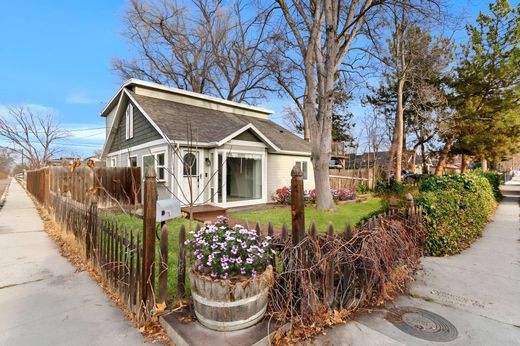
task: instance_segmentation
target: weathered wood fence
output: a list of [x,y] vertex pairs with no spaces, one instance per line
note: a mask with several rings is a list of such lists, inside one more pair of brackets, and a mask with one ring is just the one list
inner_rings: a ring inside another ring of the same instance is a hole
[[367,185],[371,190],[374,186],[374,182],[373,169],[365,168],[361,168],[359,169],[329,169],[329,178],[330,184],[332,189],[346,189],[355,190],[357,185],[363,183]]
[[80,167],[72,170],[67,167],[48,167],[37,170],[27,171],[27,179],[26,184],[27,188],[41,203],[46,204],[49,202],[50,192],[56,193],[62,196],[70,197],[72,200],[88,205],[91,201],[96,200],[99,208],[106,208],[123,205],[132,205],[139,204],[141,200],[141,171],[139,167],[97,167],[93,168],[85,167]]

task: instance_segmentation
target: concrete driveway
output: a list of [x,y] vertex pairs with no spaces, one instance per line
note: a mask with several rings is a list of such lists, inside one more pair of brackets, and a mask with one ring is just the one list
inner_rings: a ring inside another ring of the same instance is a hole
[[42,222],[32,202],[18,183],[13,180],[10,185],[7,200],[0,212],[0,345],[139,345],[143,343],[143,339],[139,332],[126,321],[121,312],[105,295],[101,288],[84,272],[76,273],[74,268],[66,259],[61,256],[53,242],[44,231]]
[[[359,315],[354,322],[339,326],[327,331],[327,335],[318,337],[313,344],[322,345],[520,345],[520,247],[519,216],[520,176],[503,187],[503,192],[506,196],[500,204],[492,222],[487,225],[483,237],[462,253],[458,255],[447,257],[426,257],[422,259],[422,269],[410,289],[410,296],[403,296],[381,310]],[[406,324],[411,324],[417,327],[409,329]],[[418,308],[427,311],[414,310]]]

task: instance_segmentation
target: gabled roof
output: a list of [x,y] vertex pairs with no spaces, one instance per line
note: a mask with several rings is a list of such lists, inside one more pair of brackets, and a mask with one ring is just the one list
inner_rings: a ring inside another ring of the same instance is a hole
[[[270,120],[261,118],[225,112],[157,98],[137,94],[127,89],[128,95],[140,106],[147,116],[161,131],[169,140],[177,142],[185,142],[189,141],[211,145],[219,146],[241,133],[248,130],[253,131],[273,152],[302,153],[310,153],[310,144],[294,134]],[[192,135],[188,137],[188,124],[191,124]]]
[[131,78],[127,80],[120,88],[116,94],[114,95],[101,112],[101,116],[107,116],[110,112],[118,103],[120,96],[124,89],[131,90],[135,87],[140,87],[147,88],[194,100],[200,100],[231,107],[255,112],[266,115],[272,114],[274,112],[258,107],[252,106],[245,104],[231,101],[211,96],[185,90],[166,86],[160,84]]

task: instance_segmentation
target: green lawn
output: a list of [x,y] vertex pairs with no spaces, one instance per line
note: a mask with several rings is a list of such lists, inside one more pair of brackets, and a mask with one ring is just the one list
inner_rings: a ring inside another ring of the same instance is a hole
[[[336,212],[321,212],[310,206],[305,208],[305,220],[307,229],[313,221],[315,221],[319,232],[325,232],[329,222],[332,222],[336,231],[342,231],[347,223],[355,225],[364,218],[384,208],[383,200],[379,198],[372,198],[360,203],[338,204]],[[272,222],[275,227],[281,227],[285,222],[290,229],[291,221],[291,214],[290,207],[278,208],[254,211],[229,213],[228,216],[235,219],[241,219],[247,221],[251,225],[257,222],[264,224]]]
[[[181,225],[185,224],[186,230],[186,237],[189,238],[189,220],[184,218],[176,218],[167,222],[168,230],[168,241],[169,245],[168,264],[169,269],[168,272],[168,283],[169,299],[175,299],[177,292],[178,263],[179,243],[179,234]],[[134,216],[122,214],[103,214],[103,218],[129,226],[133,226],[135,230],[142,232],[142,220]],[[156,261],[157,265],[156,270],[156,278],[159,271],[159,267],[158,265],[160,257],[159,252],[159,241],[156,237]],[[186,282],[187,294],[190,295],[188,274],[186,270]],[[193,223],[193,229],[196,225],[196,222]],[[156,288],[157,286],[157,279],[156,281]]]

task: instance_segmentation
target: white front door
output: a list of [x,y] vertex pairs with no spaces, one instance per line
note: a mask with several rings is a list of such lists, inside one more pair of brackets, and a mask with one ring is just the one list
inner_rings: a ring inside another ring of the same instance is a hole
[[201,152],[197,150],[188,150],[186,149],[182,151],[182,158],[180,167],[181,179],[181,187],[182,191],[179,195],[180,200],[186,205],[202,203],[203,197],[201,193],[202,191],[202,185],[201,158]]

